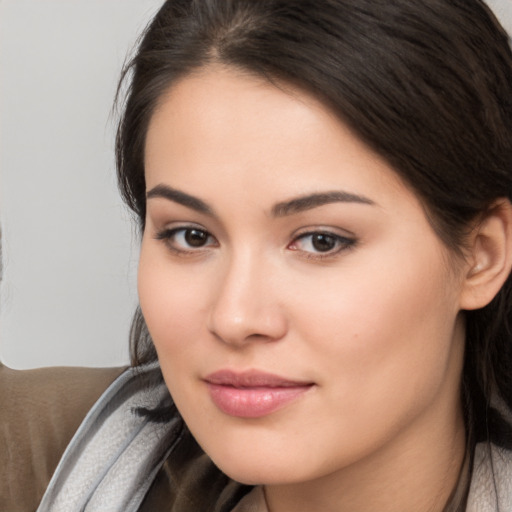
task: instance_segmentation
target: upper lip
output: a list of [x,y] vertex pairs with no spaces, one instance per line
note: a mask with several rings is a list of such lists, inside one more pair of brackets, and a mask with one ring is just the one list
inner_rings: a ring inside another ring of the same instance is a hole
[[227,369],[223,369],[209,374],[204,380],[211,384],[230,386],[239,388],[264,387],[292,387],[309,386],[313,384],[309,381],[289,379],[278,375],[257,370],[251,370],[240,372]]

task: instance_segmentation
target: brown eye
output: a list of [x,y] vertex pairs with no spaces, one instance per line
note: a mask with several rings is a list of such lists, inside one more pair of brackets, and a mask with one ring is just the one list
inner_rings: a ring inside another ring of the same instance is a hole
[[328,234],[318,233],[313,235],[312,236],[311,243],[314,249],[319,252],[327,252],[332,250],[336,247],[337,239],[333,236]]
[[202,230],[196,229],[187,229],[184,233],[184,238],[186,243],[191,247],[203,247],[208,241],[208,237],[209,237],[208,233]]
[[164,242],[168,249],[176,253],[184,254],[189,253],[200,252],[200,250],[218,246],[217,241],[208,231],[193,227],[179,227],[177,228],[166,229],[156,234],[156,239]]
[[316,231],[303,234],[296,238],[288,247],[290,250],[299,251],[309,257],[327,257],[336,255],[339,252],[354,246],[356,242],[355,238],[350,238],[326,231]]

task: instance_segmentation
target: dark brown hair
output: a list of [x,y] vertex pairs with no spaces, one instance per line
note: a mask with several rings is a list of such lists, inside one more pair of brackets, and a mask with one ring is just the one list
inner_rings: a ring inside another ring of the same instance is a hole
[[[328,104],[367,145],[383,156],[420,197],[434,229],[449,248],[460,253],[469,224],[498,198],[512,197],[512,56],[507,35],[484,3],[476,0],[168,0],[145,31],[135,56],[125,69],[122,83],[128,84],[116,145],[119,186],[126,202],[136,214],[143,230],[145,217],[144,145],[149,122],[160,97],[180,78],[210,63],[220,63],[263,76],[272,81],[285,81],[309,91]],[[472,441],[490,440],[502,446],[512,447],[509,425],[491,403],[496,396],[512,409],[512,342],[510,327],[512,312],[510,277],[495,299],[482,310],[466,312],[467,334],[463,389],[467,423]],[[132,326],[132,361],[135,366],[156,359],[156,354],[139,310]]]

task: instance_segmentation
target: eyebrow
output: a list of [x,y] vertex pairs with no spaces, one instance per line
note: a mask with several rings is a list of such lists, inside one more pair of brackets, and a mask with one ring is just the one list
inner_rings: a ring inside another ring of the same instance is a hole
[[307,195],[292,199],[288,201],[277,203],[272,209],[272,215],[275,217],[281,217],[291,215],[325,205],[339,202],[346,203],[356,203],[374,206],[376,203],[367,197],[343,191],[327,191],[329,192],[316,193]]
[[159,184],[146,193],[146,199],[157,198],[164,198],[166,199],[182,205],[198,212],[211,216],[215,216],[214,212],[210,206],[200,199],[178,190],[163,184]]
[[[271,213],[273,217],[282,217],[291,215],[329,204],[336,203],[355,203],[367,205],[375,205],[376,203],[367,197],[343,191],[329,191],[325,192],[309,194],[278,203],[273,206]],[[157,198],[163,198],[177,203],[201,213],[214,217],[216,216],[214,210],[205,202],[198,198],[163,184],[159,184],[146,193],[146,199]]]

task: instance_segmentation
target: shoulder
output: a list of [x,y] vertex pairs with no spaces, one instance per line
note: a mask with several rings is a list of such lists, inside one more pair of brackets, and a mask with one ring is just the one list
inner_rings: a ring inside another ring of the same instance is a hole
[[64,450],[89,409],[116,377],[122,373],[123,368],[47,368],[32,370],[13,370],[0,364],[0,510],[20,511],[35,510]]

